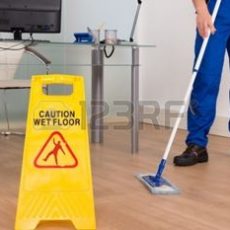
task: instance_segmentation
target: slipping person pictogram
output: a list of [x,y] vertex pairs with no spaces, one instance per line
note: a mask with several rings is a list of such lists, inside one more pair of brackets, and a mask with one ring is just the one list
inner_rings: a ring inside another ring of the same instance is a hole
[[53,137],[53,142],[54,146],[53,150],[51,150],[43,160],[46,161],[50,158],[51,155],[53,155],[55,160],[56,165],[58,165],[58,154],[60,150],[62,151],[65,156],[65,153],[61,145],[61,142],[60,141],[56,142],[55,143],[55,139]]
[[[78,159],[66,140],[60,132],[56,131],[52,132],[49,137],[39,151],[35,159],[34,158],[34,163],[35,167],[40,168],[73,168],[77,167],[78,163]],[[61,151],[62,153],[59,152]]]

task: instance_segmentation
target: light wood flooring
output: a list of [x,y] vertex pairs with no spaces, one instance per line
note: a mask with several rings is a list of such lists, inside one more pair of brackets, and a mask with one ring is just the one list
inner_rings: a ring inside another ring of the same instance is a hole
[[[200,164],[190,167],[175,167],[172,162],[173,156],[184,150],[184,145],[185,131],[179,130],[176,139],[169,157],[168,163],[163,176],[181,189],[181,195],[164,195],[166,196],[152,195],[134,176],[140,172],[151,172],[155,171],[163,153],[169,137],[170,130],[162,128],[156,129],[150,125],[145,125],[140,132],[140,149],[138,155],[131,155],[130,150],[130,130],[115,130],[111,127],[105,131],[104,144],[97,144],[91,145],[91,150],[92,166],[96,213],[97,227],[98,230],[218,230],[230,230],[230,143],[229,138],[214,136],[210,136],[209,152],[210,160],[208,163]],[[14,230],[14,225],[21,163],[24,138],[17,136],[4,137],[0,136],[0,230]],[[63,230],[74,229],[71,225],[67,223],[43,223],[37,228],[40,230]]]

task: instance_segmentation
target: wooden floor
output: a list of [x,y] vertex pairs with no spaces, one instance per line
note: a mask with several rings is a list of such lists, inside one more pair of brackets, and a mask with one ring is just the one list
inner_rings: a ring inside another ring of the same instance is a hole
[[[173,166],[172,159],[175,154],[181,152],[184,148],[184,143],[185,131],[179,131],[172,149],[164,175],[164,177],[178,186],[181,190],[181,195],[172,195],[162,196],[150,194],[146,189],[134,176],[140,172],[150,172],[155,171],[169,137],[170,130],[162,128],[156,129],[148,124],[140,132],[140,149],[138,155],[130,155],[130,134],[129,130],[114,130],[112,127],[105,132],[104,144],[100,145],[92,145],[91,152],[97,226],[98,230],[189,230],[230,230],[230,143],[229,138],[210,136],[210,143],[209,147],[210,159],[209,163],[196,165],[192,167],[183,168]],[[13,230],[14,225],[21,163],[23,148],[23,137],[16,136],[0,137],[0,230]],[[37,229],[44,230],[48,230],[74,229],[70,225],[63,223],[43,223]]]

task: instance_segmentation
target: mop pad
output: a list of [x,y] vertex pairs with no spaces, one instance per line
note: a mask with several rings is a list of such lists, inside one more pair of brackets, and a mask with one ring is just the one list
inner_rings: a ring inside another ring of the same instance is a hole
[[149,189],[151,193],[156,194],[166,195],[171,194],[179,194],[180,192],[180,190],[173,184],[169,182],[169,181],[162,177],[160,179],[159,184],[155,182],[156,174],[140,174],[136,176],[138,177],[137,178]]

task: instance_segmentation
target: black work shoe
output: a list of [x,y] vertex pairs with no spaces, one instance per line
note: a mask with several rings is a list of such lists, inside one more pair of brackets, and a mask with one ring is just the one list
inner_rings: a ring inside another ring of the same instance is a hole
[[208,153],[206,148],[202,147],[199,146],[194,144],[190,144],[182,154],[174,157],[174,164],[177,166],[188,166],[193,165],[197,163],[207,162],[208,160]]

